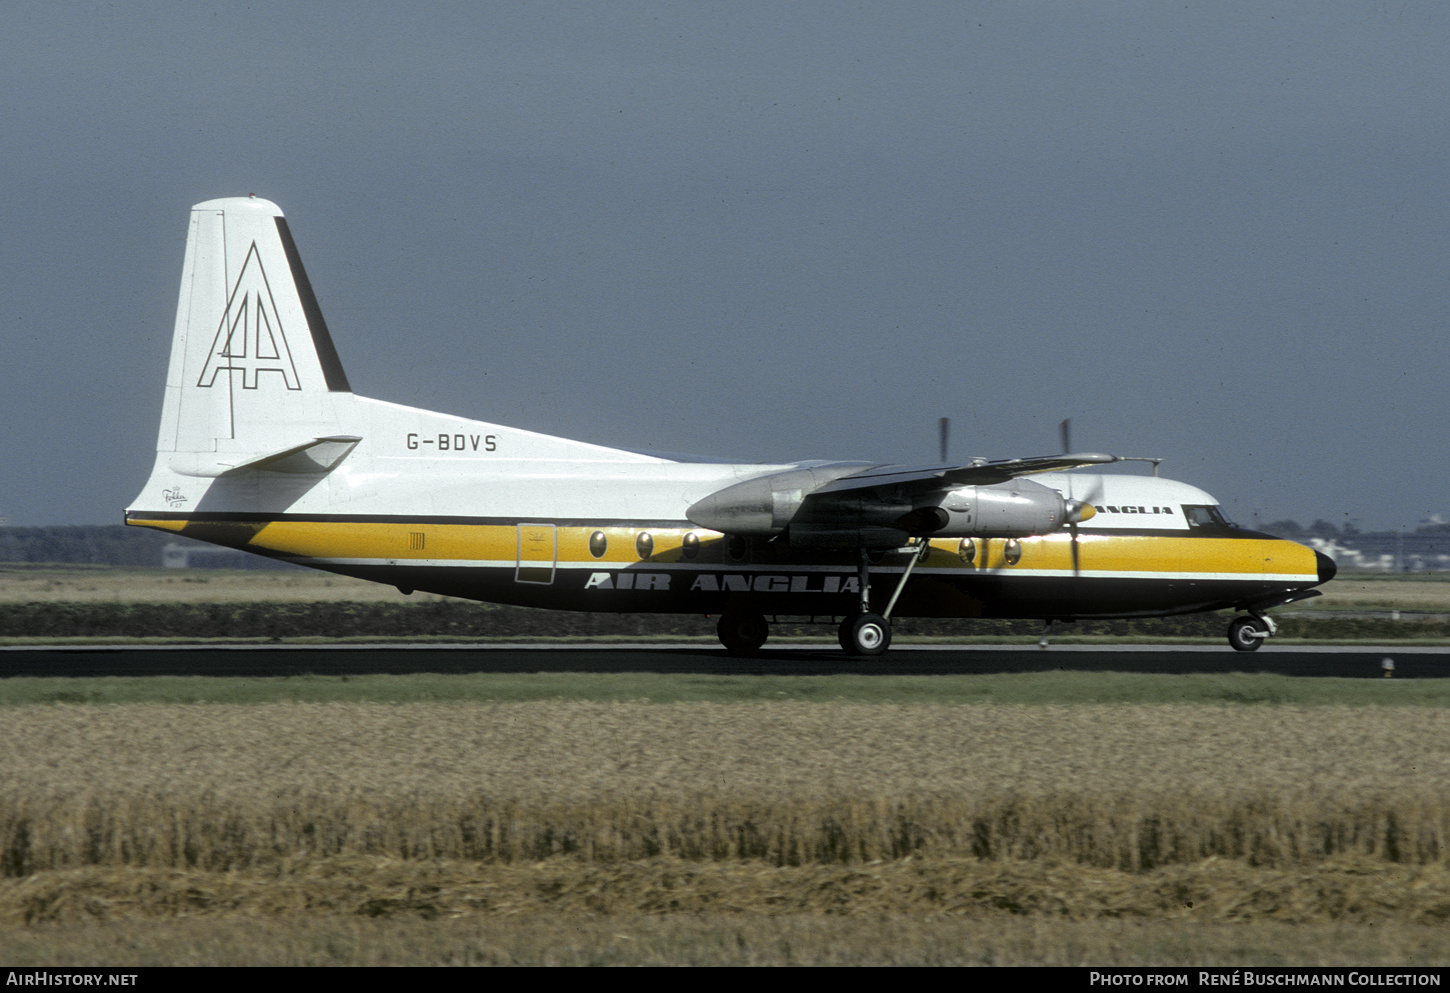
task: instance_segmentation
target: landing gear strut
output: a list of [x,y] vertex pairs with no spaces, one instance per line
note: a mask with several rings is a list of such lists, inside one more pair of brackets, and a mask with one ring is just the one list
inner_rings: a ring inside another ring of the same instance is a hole
[[891,627],[887,617],[871,612],[869,600],[869,552],[863,546],[859,551],[858,575],[859,601],[858,610],[844,618],[839,630],[838,640],[842,648],[850,655],[863,656],[873,656],[883,654],[891,643]]
[[1256,651],[1266,639],[1276,633],[1277,627],[1266,615],[1252,611],[1249,616],[1237,617],[1230,622],[1227,635],[1229,644],[1237,651],[1244,652]]
[[740,612],[727,612],[721,616],[717,626],[717,634],[721,642],[730,654],[745,657],[754,656],[765,643],[769,634],[769,626],[764,616],[758,613]]

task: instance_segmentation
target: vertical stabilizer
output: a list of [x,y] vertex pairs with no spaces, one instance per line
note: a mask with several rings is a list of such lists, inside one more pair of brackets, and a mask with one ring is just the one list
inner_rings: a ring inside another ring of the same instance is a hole
[[351,391],[281,209],[269,201],[252,197],[211,200],[197,205],[192,211],[157,451],[189,454],[269,452],[302,436],[337,434],[332,397]]

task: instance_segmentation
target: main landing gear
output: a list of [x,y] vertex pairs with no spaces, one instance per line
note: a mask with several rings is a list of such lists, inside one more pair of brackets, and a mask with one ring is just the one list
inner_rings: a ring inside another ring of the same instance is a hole
[[878,615],[870,610],[869,553],[865,547],[859,548],[858,569],[859,605],[857,610],[845,618],[839,630],[838,640],[842,648],[849,654],[859,656],[874,656],[883,654],[890,645],[892,636],[889,617],[915,566],[930,550],[924,539],[922,546],[911,548],[912,554],[883,613]]
[[717,626],[717,634],[721,642],[730,654],[745,657],[754,656],[765,643],[769,634],[769,626],[763,614],[747,612],[727,612],[721,616]]
[[[846,616],[839,628],[838,642],[848,654],[858,656],[875,656],[883,654],[891,644],[892,636],[890,615],[915,566],[929,550],[925,547],[913,548],[913,553],[884,611],[878,614],[870,608],[869,551],[864,547],[859,550],[858,579],[859,599],[856,610]],[[717,634],[722,644],[732,655],[749,657],[757,654],[769,636],[769,625],[763,614],[741,610],[731,610],[722,615],[717,624]]]
[[1267,615],[1257,612],[1251,612],[1249,616],[1237,617],[1230,622],[1227,634],[1228,642],[1236,651],[1245,652],[1256,651],[1268,637],[1273,636],[1277,631],[1277,626]]
[[883,654],[891,643],[891,629],[889,620],[883,616],[867,611],[858,611],[846,617],[839,629],[838,640],[842,648],[849,654],[859,656],[873,656]]

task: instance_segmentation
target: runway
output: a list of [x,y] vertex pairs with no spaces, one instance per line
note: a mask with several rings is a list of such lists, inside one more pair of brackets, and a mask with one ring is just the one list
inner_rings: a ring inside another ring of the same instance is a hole
[[1226,647],[1188,646],[1054,646],[1042,651],[1035,646],[898,647],[878,658],[853,658],[834,648],[810,646],[767,648],[758,657],[741,660],[713,646],[614,645],[593,647],[560,647],[553,645],[341,646],[22,647],[0,650],[0,677],[200,676],[261,678],[305,675],[356,676],[376,674],[567,673],[613,673],[636,672],[712,675],[908,675],[1024,673],[1056,670],[1174,674],[1248,672],[1304,677],[1381,678],[1384,658],[1395,660],[1395,678],[1450,678],[1450,649],[1397,646],[1339,648],[1267,646],[1256,653],[1237,653]]

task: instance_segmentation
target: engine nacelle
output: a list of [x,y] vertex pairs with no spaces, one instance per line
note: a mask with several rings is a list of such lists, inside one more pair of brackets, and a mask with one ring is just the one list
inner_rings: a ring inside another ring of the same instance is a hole
[[758,536],[772,536],[780,534],[798,514],[806,497],[833,480],[857,471],[863,466],[859,463],[836,463],[779,472],[737,483],[710,494],[689,507],[685,515],[693,524],[724,533]]
[[1002,483],[984,486],[968,486],[947,492],[937,506],[923,509],[937,514],[922,513],[922,530],[911,533],[944,537],[1023,537],[1045,534],[1056,530],[1068,522],[1069,507],[1059,491],[1027,479],[1018,478]]
[[860,467],[836,464],[777,473],[729,486],[698,501],[686,513],[694,524],[726,533],[768,537],[778,536],[789,528],[791,544],[809,547],[898,547],[914,536],[957,537],[1022,537],[1050,533],[1067,522],[1072,509],[1057,491],[1027,479],[1016,478],[997,484],[965,486],[930,495],[889,486],[814,494],[816,490]]

